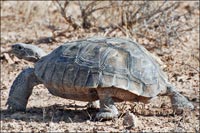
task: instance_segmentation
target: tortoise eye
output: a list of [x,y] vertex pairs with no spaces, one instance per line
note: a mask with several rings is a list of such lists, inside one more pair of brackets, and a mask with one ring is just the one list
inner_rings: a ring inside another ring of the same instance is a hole
[[17,47],[20,51],[22,48],[22,47],[18,45]]

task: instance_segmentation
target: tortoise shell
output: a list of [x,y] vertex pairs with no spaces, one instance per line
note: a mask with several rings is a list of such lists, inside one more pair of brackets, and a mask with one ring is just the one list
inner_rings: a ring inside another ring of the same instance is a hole
[[135,42],[131,40],[118,38],[112,38],[94,37],[90,38],[76,41],[68,42],[60,46],[46,56],[42,57],[35,65],[35,73],[38,78],[49,90],[53,94],[64,98],[68,98],[86,101],[90,100],[94,100],[98,99],[96,89],[114,87],[120,94],[120,91],[122,95],[126,93],[133,94],[137,96],[150,98],[154,97],[160,93],[166,86],[166,82],[167,78],[163,72],[159,67],[157,62],[145,48]]

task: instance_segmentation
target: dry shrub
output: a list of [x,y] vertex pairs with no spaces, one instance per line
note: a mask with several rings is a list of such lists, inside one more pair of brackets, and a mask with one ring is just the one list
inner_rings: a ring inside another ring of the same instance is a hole
[[[180,10],[177,10],[180,6],[185,4],[183,2],[163,1],[152,1],[154,2],[146,1],[61,1],[55,0],[51,1],[13,1],[8,3],[11,5],[7,6],[8,2],[2,2],[2,15],[7,10],[11,10],[16,13],[15,18],[16,20],[22,19],[27,25],[33,20],[39,23],[48,28],[52,31],[52,38],[62,35],[70,31],[76,31],[77,29],[81,29],[88,30],[96,28],[100,32],[104,32],[106,36],[126,36],[130,38],[145,38],[146,40],[147,48],[158,48],[164,45],[171,46],[169,45],[176,44],[177,39],[181,43],[185,42],[180,38],[183,38],[184,34],[190,34],[189,30],[190,31],[197,29],[197,25],[191,25],[195,23],[190,22],[192,15],[198,8],[198,2],[191,4],[191,6],[185,6],[186,11],[180,12]],[[65,26],[62,25],[63,21],[67,25]],[[55,33],[62,29],[59,33]]]
[[[78,1],[73,3],[80,6],[80,14],[79,19],[74,19],[74,22],[70,22],[73,28],[74,23],[78,27],[80,26],[85,29],[93,27],[97,27],[104,30],[111,28],[111,32],[117,29],[123,33],[126,36],[133,38],[146,38],[150,42],[155,45],[150,47],[159,47],[164,44],[165,45],[172,45],[177,40],[182,43],[181,37],[185,34],[197,27],[197,25],[191,25],[190,21],[192,14],[195,10],[198,10],[198,6],[189,7],[185,7],[189,12],[178,12],[177,8],[178,9],[183,2],[160,1],[156,1],[152,2],[148,1]],[[77,21],[81,21],[81,25],[76,24]],[[67,14],[63,15],[63,12],[61,12],[65,19]],[[59,1],[56,2],[61,5]],[[108,36],[110,33],[107,33]],[[67,7],[70,8],[70,6]]]

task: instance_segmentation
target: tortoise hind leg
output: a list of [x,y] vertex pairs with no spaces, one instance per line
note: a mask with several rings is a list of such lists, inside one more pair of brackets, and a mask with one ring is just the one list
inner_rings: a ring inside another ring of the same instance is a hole
[[14,81],[12,85],[9,93],[9,97],[7,101],[6,105],[8,105],[8,110],[19,111],[24,111],[26,108],[27,103],[30,96],[32,92],[33,87],[38,84],[39,84],[39,82],[37,78],[34,73],[34,69],[32,68],[28,68],[24,70],[17,76],[17,77]]
[[102,120],[107,120],[112,119],[116,117],[118,117],[119,113],[118,110],[114,104],[114,102],[111,96],[108,95],[111,93],[107,93],[104,91],[108,90],[103,88],[101,89],[99,88],[97,89],[100,101],[100,111],[96,114],[96,118],[94,118],[101,121]]
[[192,109],[190,110],[194,109],[194,107],[192,103],[190,102],[182,95],[176,90],[174,86],[170,85],[168,85],[167,88],[167,93],[166,93],[170,98],[172,105],[172,107],[175,113],[179,113],[178,114],[183,112],[184,109]]

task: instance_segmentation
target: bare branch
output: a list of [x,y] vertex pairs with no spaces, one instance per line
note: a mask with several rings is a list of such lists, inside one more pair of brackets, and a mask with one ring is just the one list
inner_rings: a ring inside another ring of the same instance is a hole
[[79,26],[74,22],[70,16],[68,18],[66,15],[66,10],[67,6],[69,3],[69,1],[65,1],[63,8],[61,4],[58,0],[55,0],[55,1],[58,5],[62,16],[65,20],[67,23],[68,24],[69,24],[75,29],[77,29]]

